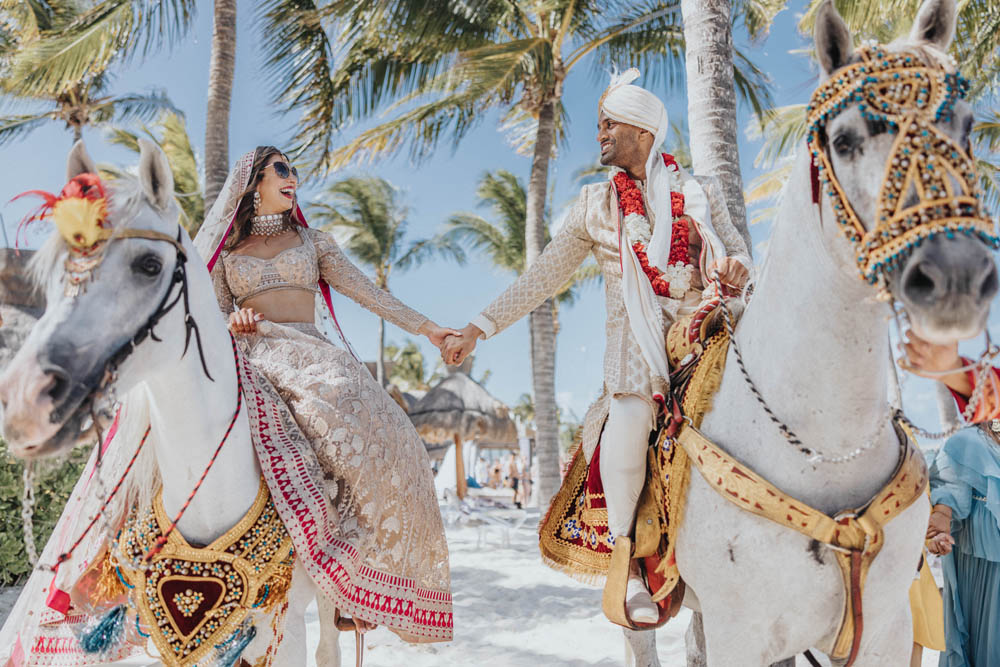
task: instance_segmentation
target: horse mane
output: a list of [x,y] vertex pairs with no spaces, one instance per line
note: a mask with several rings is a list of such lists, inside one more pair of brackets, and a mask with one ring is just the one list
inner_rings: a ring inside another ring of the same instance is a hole
[[[108,456],[118,458],[118,465],[110,466],[116,470],[124,470],[124,466],[133,455],[150,423],[150,398],[147,383],[141,382],[128,392],[120,402],[117,430],[108,449]],[[151,506],[154,497],[161,485],[155,450],[151,443],[147,442],[140,453],[124,483],[123,493],[119,494],[108,507],[108,514],[113,517],[122,517],[137,502],[141,508]],[[109,480],[112,484],[118,480]]]

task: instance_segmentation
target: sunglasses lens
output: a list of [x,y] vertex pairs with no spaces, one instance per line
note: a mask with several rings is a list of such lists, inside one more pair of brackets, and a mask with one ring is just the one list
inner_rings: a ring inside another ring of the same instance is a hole
[[283,179],[289,177],[289,170],[287,165],[283,162],[274,162],[273,166],[275,173],[278,177]]

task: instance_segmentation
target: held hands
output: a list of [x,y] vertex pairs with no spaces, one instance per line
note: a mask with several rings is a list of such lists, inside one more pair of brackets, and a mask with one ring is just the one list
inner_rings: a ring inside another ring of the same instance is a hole
[[951,509],[948,505],[938,504],[932,510],[926,535],[927,547],[930,552],[939,555],[949,554],[955,542],[950,532],[951,516]]
[[444,342],[450,337],[462,335],[460,331],[445,327],[441,327],[428,319],[417,332],[426,336],[435,347],[441,349]]
[[735,259],[730,257],[726,257],[721,259],[714,261],[707,267],[707,271],[710,278],[715,273],[723,284],[736,289],[742,289],[745,285],[749,277],[749,271],[742,263]]
[[263,315],[257,313],[251,308],[244,308],[239,310],[232,312],[229,317],[228,329],[234,334],[241,335],[253,334],[257,332],[257,323],[263,319]]
[[442,359],[446,364],[453,365],[460,365],[465,359],[475,348],[478,340],[483,332],[473,324],[469,324],[463,329],[448,337],[441,348],[442,355]]

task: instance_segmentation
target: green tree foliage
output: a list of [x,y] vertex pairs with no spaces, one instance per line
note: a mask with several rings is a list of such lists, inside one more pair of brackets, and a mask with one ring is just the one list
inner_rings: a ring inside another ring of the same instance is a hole
[[[0,439],[0,586],[22,585],[32,571],[25,549],[23,527],[21,516],[21,500],[23,493],[23,463],[10,455],[6,450],[6,446]],[[89,458],[89,448],[81,447],[73,451],[67,458],[53,462],[44,462],[35,476],[34,530],[36,550],[40,554]]]

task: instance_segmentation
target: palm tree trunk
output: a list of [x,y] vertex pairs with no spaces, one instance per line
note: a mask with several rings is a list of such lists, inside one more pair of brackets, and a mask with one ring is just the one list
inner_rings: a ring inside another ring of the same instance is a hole
[[74,124],[73,129],[74,135],[73,142],[74,146],[78,141],[82,140],[82,126],[78,124]]
[[380,386],[386,386],[385,356],[385,322],[383,318],[379,318],[379,345],[376,372],[376,379]]
[[[539,466],[539,477],[537,484],[539,507],[547,507],[560,482],[559,468],[558,425],[555,396],[555,337],[552,300],[549,299],[530,314],[532,376],[534,397],[536,433],[536,450]],[[527,198],[525,261],[526,268],[536,260],[545,246],[545,229],[544,216],[547,185],[548,166],[555,135],[555,101],[551,101],[542,106],[540,111]]]
[[235,61],[236,27],[236,0],[214,0],[214,19],[211,51],[205,138],[205,205],[206,211],[213,205],[228,175],[229,165],[228,141],[229,137],[229,122]]
[[686,77],[688,97],[690,144],[694,173],[718,177],[734,224],[751,247],[747,223],[738,148],[736,96],[733,71],[733,50],[731,20],[732,0],[681,0],[681,7],[686,48]]

